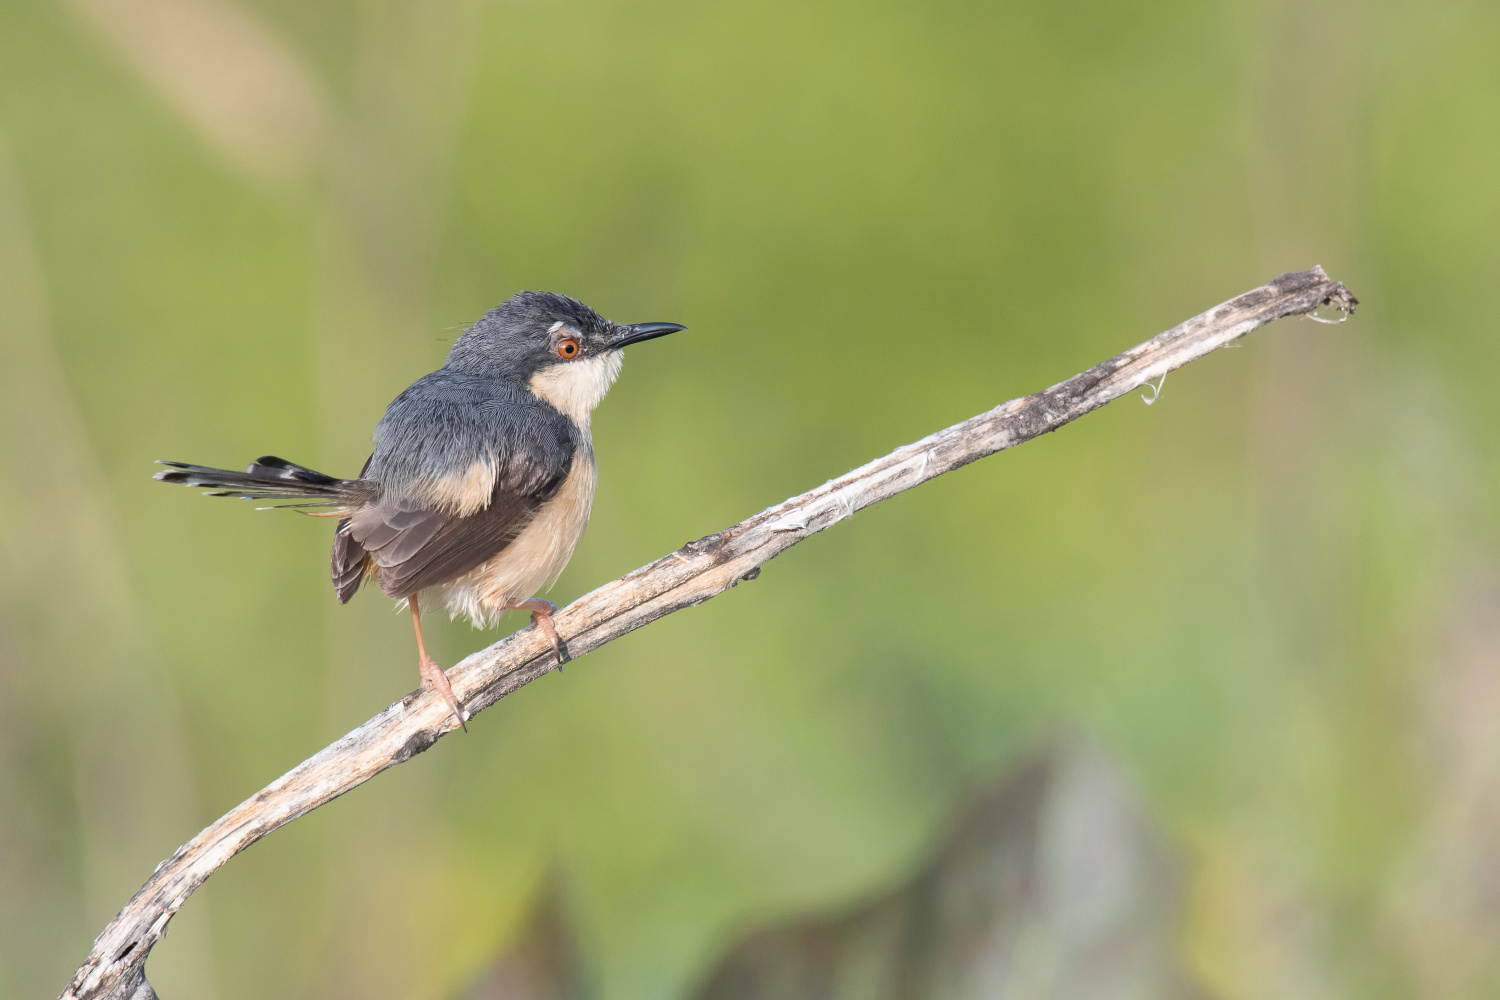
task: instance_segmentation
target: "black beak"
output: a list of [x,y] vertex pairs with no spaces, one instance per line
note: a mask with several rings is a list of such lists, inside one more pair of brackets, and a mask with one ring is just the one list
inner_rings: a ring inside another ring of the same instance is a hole
[[660,322],[634,324],[621,328],[621,333],[608,345],[613,349],[618,349],[628,345],[664,336],[675,332],[684,331],[689,328],[679,324]]

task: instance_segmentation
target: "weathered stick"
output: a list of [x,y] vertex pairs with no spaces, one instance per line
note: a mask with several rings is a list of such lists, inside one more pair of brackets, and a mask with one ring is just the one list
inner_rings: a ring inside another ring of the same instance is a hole
[[[758,574],[759,568],[787,548],[869,506],[951,470],[1049,432],[1272,321],[1330,305],[1349,315],[1357,303],[1345,287],[1318,269],[1284,275],[1044,391],[1009,402],[904,447],[718,533],[693,542],[578,599],[556,615],[556,624],[576,657],[670,613],[705,601]],[[149,1000],[156,996],[144,977],[145,960],[169,921],[193,891],[230,858],[260,838],[432,746],[457,724],[444,702],[424,688],[405,697],[234,808],[163,862],[99,937],[62,996],[63,1000]],[[470,712],[476,714],[554,667],[548,640],[528,627],[465,659],[449,672],[452,687]]]

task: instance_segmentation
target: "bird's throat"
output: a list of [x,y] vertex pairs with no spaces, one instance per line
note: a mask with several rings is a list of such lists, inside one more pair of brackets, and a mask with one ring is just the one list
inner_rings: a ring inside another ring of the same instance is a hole
[[620,373],[623,361],[623,351],[614,350],[603,354],[581,360],[557,363],[539,371],[530,378],[529,387],[534,394],[568,417],[581,429],[588,429],[591,415]]

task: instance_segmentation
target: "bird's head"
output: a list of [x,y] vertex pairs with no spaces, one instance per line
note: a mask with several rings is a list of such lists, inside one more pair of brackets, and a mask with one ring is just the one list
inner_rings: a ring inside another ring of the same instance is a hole
[[589,417],[619,374],[625,346],[687,329],[675,323],[644,323],[624,325],[611,322],[580,301],[558,293],[523,290],[488,312],[455,342],[446,366],[504,378],[520,383],[581,426],[587,426]]

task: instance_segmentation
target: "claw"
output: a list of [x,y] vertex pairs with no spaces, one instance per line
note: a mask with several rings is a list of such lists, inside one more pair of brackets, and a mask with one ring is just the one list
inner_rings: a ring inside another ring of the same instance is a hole
[[560,671],[571,658],[566,646],[557,632],[550,613],[544,613],[532,611],[532,620],[534,625],[543,631],[552,647],[557,660],[557,666]]
[[467,732],[466,720],[469,715],[462,707],[451,687],[444,671],[432,659],[425,659],[418,665],[423,685],[433,687],[447,704],[462,728]]
[[533,598],[513,605],[514,609],[530,611],[533,625],[542,631],[549,641],[557,658],[557,665],[559,670],[572,659],[551,618],[558,608],[552,602],[539,598]]

